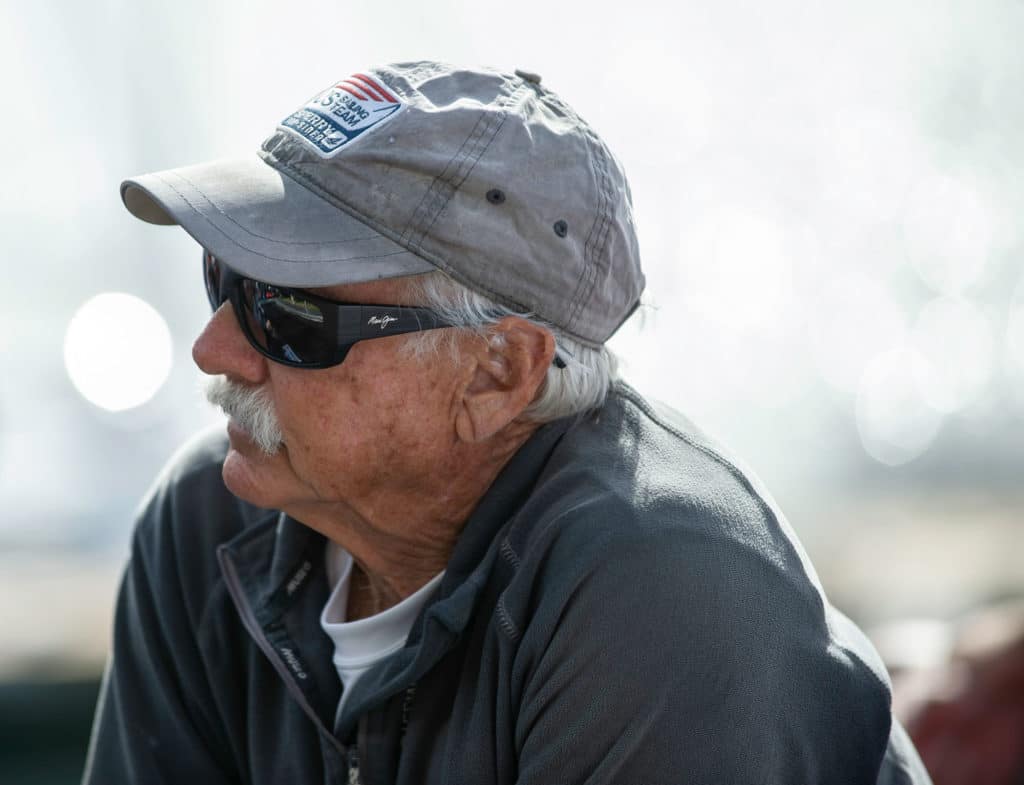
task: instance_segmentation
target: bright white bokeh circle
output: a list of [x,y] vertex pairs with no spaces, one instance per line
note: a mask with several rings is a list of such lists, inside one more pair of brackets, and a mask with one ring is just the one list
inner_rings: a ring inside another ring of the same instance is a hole
[[108,292],[94,296],[81,306],[70,321],[65,335],[64,357],[67,373],[77,391],[89,402],[105,410],[116,412],[138,407],[152,398],[168,378],[172,362],[172,340],[166,321],[152,306],[135,296],[123,293]]
[[907,330],[907,317],[903,308],[885,285],[876,279],[851,271],[827,283],[809,305],[808,342],[815,363],[823,379],[835,389],[851,394],[856,393],[862,381],[865,369],[872,358],[904,341]]
[[920,394],[917,379],[927,374],[927,360],[915,349],[908,345],[882,352],[869,362],[862,376],[856,403],[856,420],[863,447],[872,458],[890,467],[907,463],[924,453],[937,435],[944,416],[926,403]]
[[848,220],[858,223],[873,224],[887,220],[899,211],[910,187],[923,167],[920,145],[912,114],[907,111],[862,104],[858,105],[842,105],[823,126],[825,135],[817,149],[824,178],[825,198],[841,207]]
[[911,190],[904,216],[904,237],[909,260],[922,280],[939,294],[959,294],[982,278],[988,266],[995,235],[995,221],[992,211],[978,192],[965,182],[945,175],[922,178]]
[[922,310],[913,328],[911,341],[927,362],[918,366],[920,374],[917,378],[920,395],[931,406],[942,413],[954,413],[974,402],[984,390],[992,375],[995,351],[994,329],[988,317],[972,302],[962,298],[942,297],[933,300]]
[[681,239],[683,256],[688,262],[680,275],[681,300],[685,308],[722,329],[739,335],[761,330],[793,315],[797,304],[793,282],[794,249],[785,227],[773,218],[743,207],[708,210],[684,230]]

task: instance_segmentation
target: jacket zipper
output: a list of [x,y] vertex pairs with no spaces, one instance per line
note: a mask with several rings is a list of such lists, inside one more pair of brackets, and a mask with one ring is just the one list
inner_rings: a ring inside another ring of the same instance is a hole
[[401,720],[399,738],[401,743],[404,739],[408,726],[411,713],[412,704],[415,697],[416,689],[416,684],[414,683],[407,688],[404,695],[401,713]]
[[359,766],[359,755],[357,745],[354,744],[349,747],[348,756],[348,785],[361,785]]
[[[295,681],[290,671],[265,635],[245,594],[232,559],[226,551],[219,550],[218,555],[226,585],[240,614],[243,624],[257,645],[263,652],[284,682],[287,690],[299,704],[303,711],[336,749],[343,752],[343,746],[323,724]],[[358,756],[356,774],[358,783]]]

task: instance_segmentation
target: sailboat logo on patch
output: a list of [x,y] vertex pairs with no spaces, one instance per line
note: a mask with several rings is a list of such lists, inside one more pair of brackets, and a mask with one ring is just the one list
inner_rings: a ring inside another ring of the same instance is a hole
[[404,104],[377,80],[365,74],[356,74],[337,83],[312,99],[303,107],[285,118],[280,127],[294,134],[309,144],[324,158],[332,157],[350,142],[394,117],[404,108]]

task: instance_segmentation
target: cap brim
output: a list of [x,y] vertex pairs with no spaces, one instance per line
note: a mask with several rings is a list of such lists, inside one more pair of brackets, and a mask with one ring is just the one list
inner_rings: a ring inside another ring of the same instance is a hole
[[224,160],[137,176],[123,181],[120,194],[127,209],[139,219],[155,224],[180,225],[205,248],[243,275],[276,284],[295,286],[324,286],[419,274],[437,269],[433,265],[254,156],[250,159]]

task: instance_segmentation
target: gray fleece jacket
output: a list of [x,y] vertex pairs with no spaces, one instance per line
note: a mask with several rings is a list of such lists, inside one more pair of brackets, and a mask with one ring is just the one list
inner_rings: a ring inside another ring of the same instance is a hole
[[888,677],[874,649],[853,623],[829,605],[811,566],[783,516],[757,481],[679,414],[654,407],[625,385],[618,385],[602,409],[587,418],[554,422],[539,429],[511,460],[465,524],[440,586],[415,623],[405,647],[371,669],[355,686],[341,717],[334,717],[341,687],[331,661],[333,645],[318,623],[327,595],[322,536],[279,512],[255,508],[232,496],[220,481],[226,438],[210,433],[183,449],[160,477],[139,518],[117,606],[113,650],[99,703],[84,783],[120,783],[353,783],[549,785],[556,783],[821,784],[930,783],[912,744],[891,715]]

